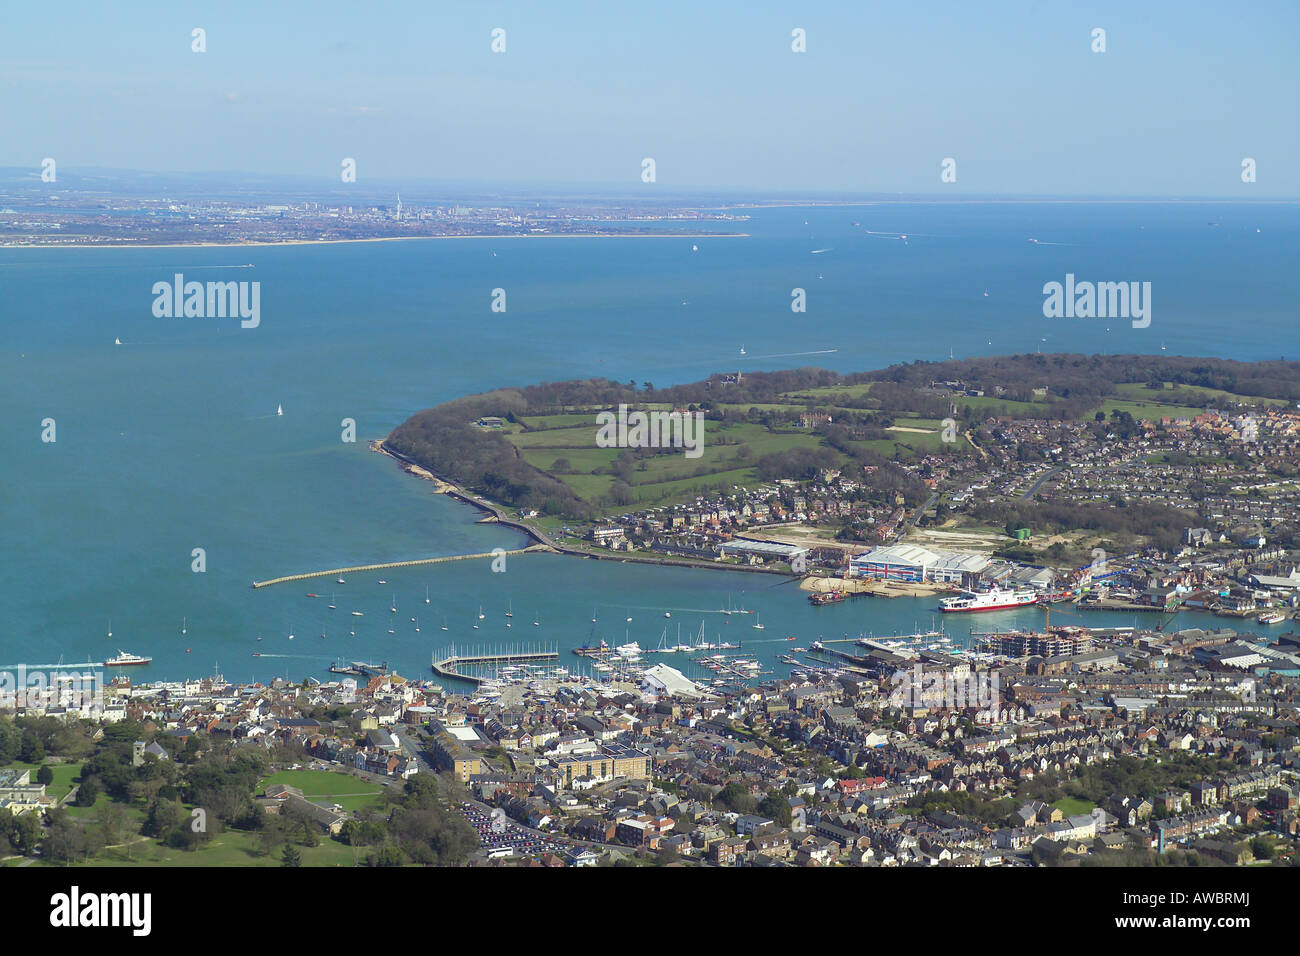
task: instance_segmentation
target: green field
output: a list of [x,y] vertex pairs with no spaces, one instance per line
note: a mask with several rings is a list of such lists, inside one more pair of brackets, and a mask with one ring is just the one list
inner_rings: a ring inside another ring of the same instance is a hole
[[[702,456],[690,459],[680,452],[647,456],[635,464],[628,478],[635,506],[675,502],[712,488],[721,483],[752,486],[758,482],[754,465],[761,456],[798,447],[819,448],[822,439],[808,431],[797,429],[773,431],[762,425],[743,421],[727,422],[705,421]],[[593,416],[585,416],[579,427],[569,427],[574,416],[554,415],[528,419],[529,423],[542,420],[554,426],[548,430],[511,432],[505,434],[527,463],[561,480],[587,501],[599,502],[608,494],[617,477],[609,471],[622,449],[597,447]],[[900,441],[912,444],[928,435],[900,434]],[[785,410],[791,406],[775,404],[761,407]],[[556,461],[568,462],[564,469],[554,469]],[[737,406],[735,411],[742,414],[751,406]],[[885,441],[891,455],[896,443]],[[740,449],[746,448],[748,457],[740,457]]]
[[968,407],[991,414],[995,414],[999,408],[1003,408],[1008,412],[1024,412],[1039,408],[1046,407],[1042,403],[1017,401],[1003,398],[987,396],[976,396],[974,397],[956,397],[952,400],[959,408]]
[[[281,848],[264,855],[260,850],[256,835],[245,831],[227,829],[192,851],[167,847],[148,837],[129,846],[107,849],[87,863],[72,865],[96,867],[114,866],[277,867],[281,865]],[[355,850],[322,834],[319,846],[309,847],[294,843],[300,854],[302,866],[353,866],[356,862],[356,853],[364,854],[364,849]]]
[[829,386],[817,387],[789,393],[783,393],[782,397],[790,399],[792,403],[803,404],[806,398],[820,402],[828,400],[861,398],[869,392],[873,383],[864,383],[856,385]]
[[[53,780],[46,788],[46,794],[61,800],[70,791],[74,780],[80,773],[82,762],[67,764],[48,764],[53,774]],[[29,770],[32,783],[36,783],[37,773],[40,765],[16,762],[9,765],[4,769]]]
[[261,780],[258,785],[259,793],[272,784],[280,784],[295,787],[302,791],[306,799],[327,804],[337,804],[350,812],[369,806],[378,806],[382,804],[383,786],[343,772],[315,770],[286,770],[274,773]]
[[1144,383],[1124,383],[1116,386],[1117,393],[1124,398],[1141,402],[1155,402],[1188,405],[1213,399],[1223,399],[1234,402],[1273,405],[1285,407],[1288,403],[1283,399],[1275,399],[1239,394],[1223,390],[1199,386],[1177,385],[1166,383],[1163,390],[1150,389]]
[[1142,402],[1107,399],[1097,408],[1091,410],[1085,418],[1090,418],[1099,410],[1104,412],[1108,418],[1114,410],[1127,411],[1134,419],[1156,421],[1164,418],[1190,418],[1203,413],[1204,409],[1200,407],[1166,404],[1154,402]]
[[[753,487],[759,480],[756,465],[764,455],[825,446],[816,432],[788,426],[772,428],[746,420],[751,410],[761,413],[799,413],[812,406],[835,416],[850,410],[833,403],[860,399],[871,393],[871,383],[857,385],[820,387],[785,393],[776,401],[723,403],[717,407],[727,415],[726,423],[706,420],[703,455],[693,459],[680,453],[647,455],[616,475],[621,449],[597,447],[596,409],[556,408],[555,413],[527,417],[501,433],[530,465],[562,481],[585,501],[616,511],[631,507],[672,504],[723,486]],[[1214,398],[1246,399],[1217,390],[1182,386],[1156,390],[1137,382],[1117,386],[1117,394],[1084,413],[1082,420],[1089,421],[1098,413],[1125,412],[1140,420],[1193,417],[1203,410],[1196,402]],[[910,410],[880,409],[895,421],[887,437],[855,443],[885,458],[912,458],[942,450],[942,420],[920,417]],[[1049,408],[1049,402],[1030,402],[987,396],[953,398],[958,407],[991,415],[1032,413]],[[609,495],[620,480],[630,487],[630,502],[612,506]]]

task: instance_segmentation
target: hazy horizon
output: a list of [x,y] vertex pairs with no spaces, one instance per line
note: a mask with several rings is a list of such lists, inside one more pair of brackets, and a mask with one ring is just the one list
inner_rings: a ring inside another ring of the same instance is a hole
[[[180,10],[156,0],[126,9],[89,7],[64,24],[42,7],[15,7],[0,42],[7,96],[0,166],[38,171],[47,156],[66,174],[95,169],[146,170],[189,175],[299,177],[339,188],[341,160],[356,159],[357,183],[444,182],[491,188],[621,189],[650,199],[687,192],[798,195],[1048,198],[1286,199],[1300,196],[1289,166],[1300,148],[1300,68],[1293,49],[1300,9],[1287,2],[1264,3],[1237,17],[1207,6],[1097,4],[1086,12],[1012,1],[990,11],[942,1],[917,9],[860,10],[761,2],[716,11],[669,0],[646,12],[581,1],[542,11],[504,2],[382,9],[323,0],[310,14],[238,0],[218,9]],[[1257,182],[1242,182],[1241,165],[1247,157],[1257,163]],[[641,182],[642,160],[655,159],[656,181]],[[941,182],[941,164],[955,159],[955,181]],[[504,53],[491,51],[496,29],[504,30]],[[795,29],[803,30],[804,53],[791,50]],[[194,52],[194,29],[202,29],[204,52]],[[1096,29],[1105,30],[1105,51],[1096,52]]]

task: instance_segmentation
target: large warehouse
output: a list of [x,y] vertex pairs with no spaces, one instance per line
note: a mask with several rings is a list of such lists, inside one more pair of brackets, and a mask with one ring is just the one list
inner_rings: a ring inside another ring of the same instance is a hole
[[884,580],[911,582],[968,583],[989,565],[989,559],[982,555],[930,550],[916,545],[887,545],[851,559],[850,572],[852,576]]

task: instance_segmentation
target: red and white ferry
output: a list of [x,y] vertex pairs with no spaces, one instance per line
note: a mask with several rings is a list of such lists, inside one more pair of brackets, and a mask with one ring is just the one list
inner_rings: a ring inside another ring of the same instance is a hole
[[1032,589],[1007,590],[995,588],[987,591],[962,591],[959,597],[940,599],[940,610],[944,612],[970,612],[1000,610],[1036,604],[1040,597],[1039,593]]

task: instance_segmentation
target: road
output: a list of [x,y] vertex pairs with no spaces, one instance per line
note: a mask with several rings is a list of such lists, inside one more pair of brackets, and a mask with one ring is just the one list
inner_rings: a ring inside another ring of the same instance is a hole
[[914,512],[911,518],[905,521],[903,527],[897,536],[900,541],[915,525],[919,519],[940,497],[939,492],[933,492],[923,505]]
[[1043,484],[1053,476],[1064,469],[1059,466],[1050,469],[1036,480],[1034,484],[1025,492],[1019,496],[1021,500],[1030,500],[1036,493]]

